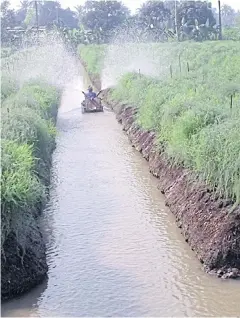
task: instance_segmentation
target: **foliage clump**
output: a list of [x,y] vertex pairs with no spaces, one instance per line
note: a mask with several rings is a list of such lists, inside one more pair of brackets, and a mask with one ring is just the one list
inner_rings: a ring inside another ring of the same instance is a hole
[[2,128],[1,135],[2,139],[1,150],[2,169],[1,184],[1,210],[2,220],[1,224],[2,242],[2,248],[6,239],[11,232],[15,233],[21,246],[24,247],[24,241],[27,233],[35,223],[34,218],[35,213],[40,205],[45,202],[46,196],[46,189],[49,179],[49,169],[51,161],[51,154],[54,148],[55,130],[55,122],[60,94],[57,89],[40,81],[29,82],[20,88],[17,85],[13,80],[3,75],[2,80]]

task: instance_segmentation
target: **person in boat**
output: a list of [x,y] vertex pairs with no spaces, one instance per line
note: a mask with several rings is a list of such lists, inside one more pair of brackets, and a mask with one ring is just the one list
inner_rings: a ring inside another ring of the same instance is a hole
[[92,100],[94,100],[97,96],[97,95],[94,91],[93,93],[93,89],[90,85],[88,88],[88,92],[86,93],[86,97]]

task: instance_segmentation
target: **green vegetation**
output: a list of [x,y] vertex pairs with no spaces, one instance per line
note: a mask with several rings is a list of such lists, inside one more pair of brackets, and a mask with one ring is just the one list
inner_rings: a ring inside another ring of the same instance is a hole
[[83,45],[79,46],[78,51],[80,55],[82,60],[86,65],[87,71],[91,74],[96,75],[100,74],[103,67],[104,58],[106,49],[107,49],[107,45],[97,45],[94,44],[85,46]]
[[[221,34],[219,26],[218,9],[212,7],[211,2],[201,1],[171,1],[167,0],[159,1],[146,1],[137,8],[137,1],[135,5],[135,13],[131,13],[129,9],[120,1],[96,1],[88,0],[82,5],[77,6],[72,10],[62,8],[58,1],[39,1],[37,4],[38,19],[35,15],[35,1],[22,1],[18,9],[12,9],[10,1],[4,0],[0,5],[2,26],[1,41],[2,46],[15,46],[16,49],[36,41],[36,32],[41,38],[45,33],[59,31],[67,44],[75,47],[80,44],[95,44],[111,43],[113,39],[124,33],[123,38],[132,38],[140,42],[157,42],[178,40],[182,41],[187,40],[203,41],[221,39]],[[239,30],[235,31],[235,27],[239,26],[240,13],[224,3],[221,7],[221,14],[222,28],[229,28],[224,35],[224,39],[239,39]],[[37,28],[37,23],[40,28]]]
[[[125,74],[112,92],[112,98],[117,101],[122,101],[139,108],[137,118],[139,124],[144,128],[154,130],[157,135],[160,149],[164,152],[173,163],[189,168],[208,184],[218,191],[222,196],[232,198],[236,203],[240,204],[240,59],[240,42],[219,42],[192,43],[154,44],[151,48],[154,52],[156,66],[159,65],[159,76],[149,77],[137,73]],[[92,60],[86,55],[83,47],[81,56],[91,69]],[[147,49],[148,44],[141,44],[142,48]],[[96,57],[96,47],[93,47],[94,55]],[[103,49],[101,47],[99,57],[101,58]],[[173,72],[171,78],[170,64]]]
[[18,241],[24,249],[26,234],[35,224],[34,217],[38,211],[38,207],[45,202],[47,192],[46,190],[49,180],[49,171],[51,160],[51,154],[54,148],[55,130],[55,122],[60,94],[57,89],[48,85],[40,81],[31,81],[19,88],[15,80],[3,74],[2,79],[2,91],[1,95],[2,107],[2,143],[1,147],[2,155],[1,201],[2,217],[1,229],[2,231],[2,247],[10,231],[18,236]]
[[237,27],[229,27],[224,29],[223,31],[223,35],[224,39],[229,40],[240,41],[240,26],[235,26]]

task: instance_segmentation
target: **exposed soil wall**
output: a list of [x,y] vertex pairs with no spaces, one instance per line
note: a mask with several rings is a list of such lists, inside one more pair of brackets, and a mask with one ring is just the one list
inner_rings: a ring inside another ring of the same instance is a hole
[[214,273],[223,278],[235,278],[240,277],[240,208],[235,209],[234,212],[230,213],[233,207],[233,202],[219,197],[205,185],[194,179],[191,172],[180,167],[172,167],[166,157],[157,150],[156,139],[154,132],[149,131],[145,131],[138,126],[136,122],[136,116],[137,110],[132,107],[112,102],[109,98],[108,90],[103,93],[103,98],[111,108],[115,111],[118,122],[123,125],[123,129],[128,136],[131,143],[142,155],[148,162],[150,172],[159,179],[159,187],[166,198],[166,204],[175,216],[177,224],[181,231],[186,241],[195,252],[198,258],[207,272]]
[[25,238],[25,246],[23,250],[22,246],[14,233],[10,233],[3,246],[4,252],[1,256],[1,296],[2,300],[7,300],[26,292],[40,283],[46,278],[48,269],[46,258],[46,249],[44,241],[36,219],[36,226],[34,229],[30,229]]

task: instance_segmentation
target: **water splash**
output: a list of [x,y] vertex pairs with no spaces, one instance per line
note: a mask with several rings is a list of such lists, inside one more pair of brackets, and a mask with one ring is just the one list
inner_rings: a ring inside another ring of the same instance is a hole
[[131,31],[122,29],[117,34],[111,41],[112,44],[108,46],[104,62],[104,66],[102,74],[102,85],[104,89],[110,86],[114,86],[122,75],[128,72],[141,72],[141,74],[150,75],[156,75],[156,66],[154,62],[154,52],[151,48],[152,45],[144,46],[144,39],[137,33],[137,29],[132,28]]
[[53,33],[51,34],[47,34],[42,37],[38,43],[32,46],[27,45],[7,59],[3,64],[3,70],[18,81],[20,85],[24,84],[28,80],[40,78],[48,83],[59,87],[63,87],[73,80],[81,75],[81,69],[80,64],[76,57],[66,48],[66,46],[58,34]]
[[129,72],[139,72],[146,75],[153,76],[157,76],[156,67],[153,57],[153,51],[148,48],[148,51],[141,49],[141,45],[137,44],[125,44],[121,45],[112,45],[108,47],[107,52],[104,63],[104,68],[102,74],[102,84],[103,88],[116,85],[121,76]]
[[[124,30],[120,30],[117,35],[112,40],[107,49],[104,61],[104,67],[101,76],[102,85],[103,89],[116,85],[119,79],[125,74],[129,72],[138,72],[144,75],[155,77],[159,79],[164,77],[168,73],[169,75],[169,66],[177,60],[177,55],[170,54],[166,43],[164,44],[150,42],[145,36],[138,33],[138,29],[133,29],[129,31]],[[171,49],[175,44],[171,43]]]

